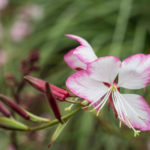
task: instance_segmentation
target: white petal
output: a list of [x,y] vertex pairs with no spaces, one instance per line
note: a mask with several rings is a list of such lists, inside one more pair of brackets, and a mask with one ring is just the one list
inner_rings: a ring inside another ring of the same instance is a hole
[[90,102],[95,102],[99,100],[100,100],[101,97],[105,95],[108,90],[108,87],[107,87],[102,83],[98,81],[91,79],[88,75],[86,71],[82,70],[83,71],[79,71],[75,73],[68,78],[66,82],[66,85],[71,92],[80,97],[89,101]]
[[84,71],[87,67],[87,65],[83,62],[75,55],[74,54],[75,49],[74,51],[74,49],[70,51],[64,56],[65,63],[66,62],[70,68],[77,70],[83,69]]
[[143,131],[146,130],[150,130],[150,110],[149,106],[145,100],[144,98],[139,95],[133,94],[120,94],[118,91],[114,93],[114,95],[113,99],[116,110],[121,121],[133,129],[135,128]]
[[150,81],[150,55],[138,54],[136,55],[134,55],[126,59],[122,62],[122,66],[119,72],[118,82],[118,86],[130,89],[137,89],[144,88]]
[[97,57],[94,52],[92,48],[87,41],[82,38],[81,37],[69,34],[66,35],[66,36],[71,38],[79,42],[81,45],[67,53],[64,57],[65,62],[73,69],[86,69],[86,64],[97,59]]
[[115,57],[111,56],[106,56],[108,57],[102,57],[96,60],[89,64],[88,64],[87,68],[88,74],[89,72],[90,77],[98,81],[105,82],[112,84],[117,76],[117,74],[118,74],[121,63],[119,59]]

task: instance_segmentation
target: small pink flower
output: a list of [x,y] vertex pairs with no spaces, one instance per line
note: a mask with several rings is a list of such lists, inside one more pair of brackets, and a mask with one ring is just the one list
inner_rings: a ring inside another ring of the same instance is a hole
[[39,20],[43,17],[44,13],[43,15],[43,8],[39,5],[33,4],[29,4],[27,5],[22,8],[22,13],[21,11],[20,17],[27,20],[31,19],[34,20]]
[[87,41],[82,38],[81,37],[69,34],[66,35],[66,36],[71,38],[79,42],[80,44],[81,45],[76,48],[68,52],[64,57],[65,62],[67,63],[69,67],[73,69],[78,70],[86,69],[88,63],[89,63],[95,60],[96,58],[97,60],[97,57],[94,52],[92,48]]
[[[134,90],[138,89],[145,88],[150,81],[150,55],[138,54],[130,57],[126,59],[122,62],[117,58],[112,56],[102,57],[91,61],[87,63],[88,58],[82,56],[82,61],[81,64],[74,62],[81,58],[79,57],[81,53],[77,54],[78,48],[70,52],[71,57],[67,54],[68,58],[67,59],[67,63],[74,69],[80,67],[85,70],[79,71],[70,76],[66,81],[66,85],[72,93],[90,102],[89,106],[93,106],[98,112],[98,114],[107,102],[111,104],[116,115],[120,120],[122,122],[130,128],[132,128],[135,136],[140,132],[136,129],[142,130],[140,131],[150,130],[150,108],[144,98],[139,95],[135,94],[124,94],[120,93],[120,88],[124,88]],[[81,46],[79,49],[81,51],[85,51],[86,54],[85,46],[88,51],[92,51],[82,40],[83,50]],[[71,37],[75,38],[79,40],[80,39],[76,37],[72,36]],[[82,62],[86,62],[85,64]],[[75,55],[74,53],[75,50]],[[69,57],[69,62],[68,60]]]
[[30,24],[27,22],[22,20],[18,20],[12,27],[10,32],[12,40],[15,42],[20,42],[21,41],[31,33],[32,31]]
[[1,11],[6,8],[8,4],[8,0],[0,0],[0,11]]

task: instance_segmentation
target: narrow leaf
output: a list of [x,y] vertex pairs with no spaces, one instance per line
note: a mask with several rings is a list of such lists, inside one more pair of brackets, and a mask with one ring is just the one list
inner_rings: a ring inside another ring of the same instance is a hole
[[54,143],[63,130],[66,126],[69,121],[67,121],[67,122],[63,124],[59,124],[52,136],[48,146],[49,147]]

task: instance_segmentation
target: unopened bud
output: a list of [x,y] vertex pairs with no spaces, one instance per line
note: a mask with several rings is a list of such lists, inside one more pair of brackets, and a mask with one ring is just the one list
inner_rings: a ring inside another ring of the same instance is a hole
[[9,118],[10,116],[11,118],[11,114],[5,106],[0,102],[0,112],[5,116]]
[[[46,82],[37,78],[33,77],[29,75],[26,75],[24,78],[26,81],[36,89],[43,93],[47,92],[45,90],[45,86]],[[54,96],[55,96],[55,98],[61,101],[64,101],[67,96],[69,95],[68,91],[65,90],[57,87],[53,85],[48,83]]]
[[35,62],[39,60],[39,51],[35,50],[31,53],[31,54],[29,59],[31,63]]
[[13,100],[8,97],[4,95],[0,94],[0,99],[7,105],[17,113],[25,119],[28,120],[30,119],[29,115],[20,107],[19,108],[18,104],[16,104]]
[[56,100],[52,93],[50,88],[49,83],[46,83],[45,85],[46,95],[49,103],[51,107],[56,118],[62,123],[63,123],[61,119],[61,116],[58,105],[57,104]]

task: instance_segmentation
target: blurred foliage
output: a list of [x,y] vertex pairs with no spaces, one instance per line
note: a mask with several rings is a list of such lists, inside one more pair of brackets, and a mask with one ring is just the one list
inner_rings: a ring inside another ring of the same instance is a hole
[[[40,72],[35,74],[34,75],[61,87],[65,87],[65,81],[69,75],[73,72],[65,63],[63,59],[64,54],[77,45],[76,42],[63,36],[67,33],[78,35],[88,40],[99,57],[107,55],[113,55],[123,59],[135,53],[149,53],[150,47],[149,41],[150,35],[150,13],[149,9],[150,1],[146,0],[75,0],[28,0],[24,1],[18,0],[10,0],[6,9],[0,12],[0,21],[3,26],[3,38],[0,44],[0,49],[5,50],[8,54],[8,63],[1,69],[0,80],[0,87],[1,93],[9,94],[8,88],[5,84],[4,74],[9,73],[14,73],[20,80],[21,74],[19,69],[21,60],[27,57],[32,50],[37,49],[39,50],[41,55],[40,62]],[[51,147],[52,150],[103,150],[150,150],[150,141],[149,132],[143,132],[139,137],[134,138],[131,130],[126,127],[118,128],[119,121],[115,118],[112,111],[108,112],[106,106],[98,119],[90,113],[80,112],[74,116],[58,139]],[[19,42],[13,42],[10,36],[10,31],[12,26],[17,20],[22,7],[28,4],[36,4],[43,8],[43,17],[36,21],[30,21],[30,25],[32,26],[32,33],[23,40]],[[17,139],[18,137],[20,148],[22,150],[48,150],[47,145],[52,134],[55,128],[52,128],[45,131],[40,131],[36,133],[19,133]],[[10,144],[9,136],[10,132],[2,130],[0,132],[0,149],[3,150],[7,149]],[[39,113],[39,110],[43,110],[49,114],[49,109],[45,102],[37,99],[32,104],[33,112]],[[150,100],[149,87],[147,90],[139,92],[149,101]],[[37,93],[33,88],[30,92],[32,95]],[[60,103],[63,112],[63,110],[66,104]],[[28,85],[26,91],[31,89]]]

